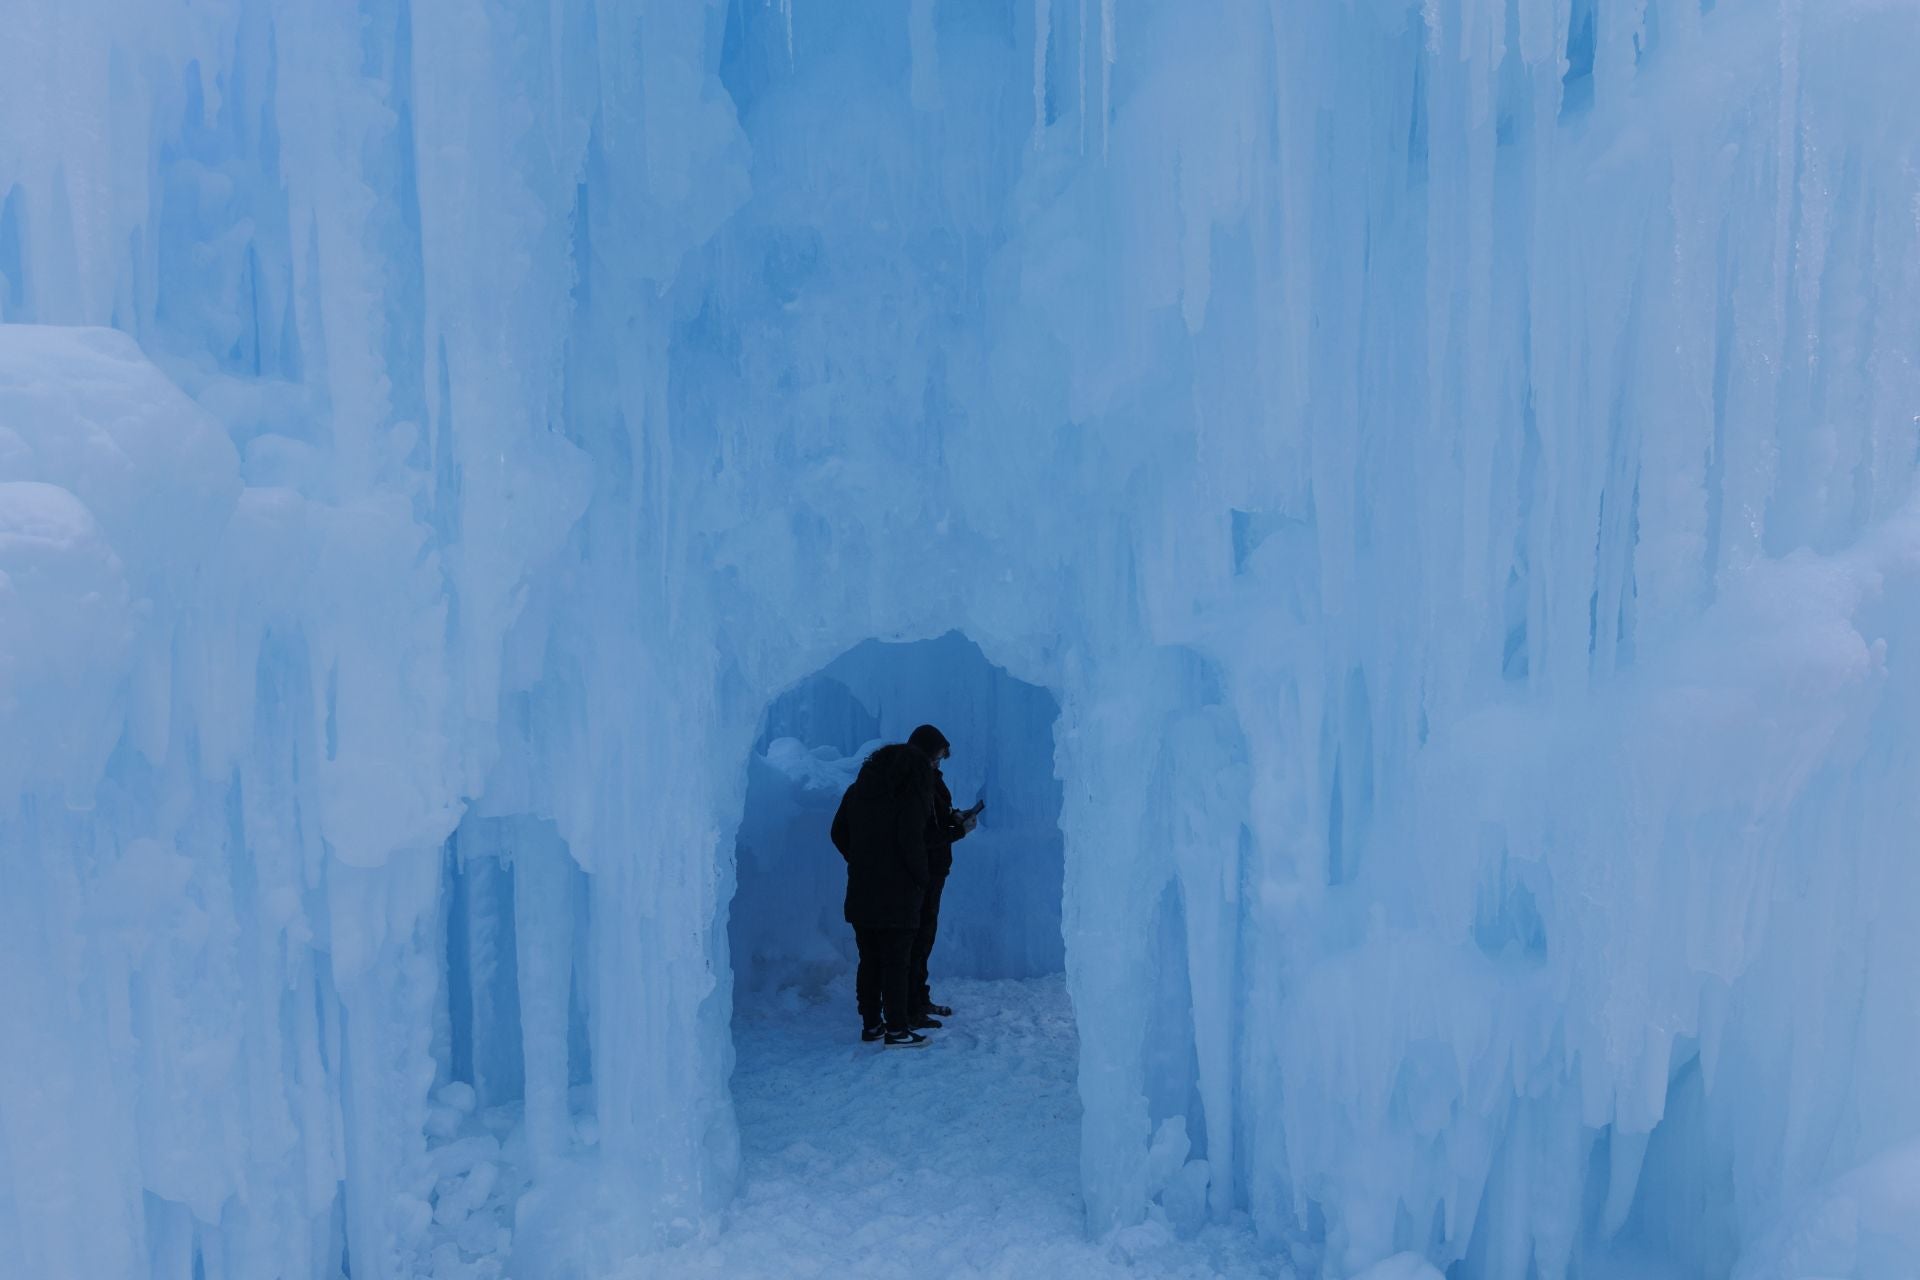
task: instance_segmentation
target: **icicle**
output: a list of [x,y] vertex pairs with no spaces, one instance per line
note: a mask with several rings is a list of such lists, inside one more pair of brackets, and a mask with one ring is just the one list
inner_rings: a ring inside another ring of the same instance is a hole
[[1084,155],[1086,148],[1087,88],[1086,55],[1088,35],[1087,0],[1079,0],[1078,12],[1079,20],[1079,37],[1075,52],[1077,75],[1077,108],[1080,152]]
[[1596,13],[1596,36],[1594,70],[1595,105],[1610,106],[1624,100],[1629,86],[1637,74],[1638,49],[1645,36],[1645,0],[1633,0],[1629,3],[1598,6]]
[[549,146],[556,157],[560,155],[564,146],[565,131],[567,70],[564,40],[565,22],[565,0],[548,0],[548,23],[547,36],[551,82],[548,87],[550,101],[548,129]]
[[[784,34],[790,69],[795,66],[795,55],[793,17],[793,0],[777,0],[778,7],[784,24]],[[769,4],[777,1],[769,0]]]
[[515,859],[513,880],[515,929],[524,1068],[526,1134],[536,1169],[550,1169],[566,1152],[569,1139],[568,1088],[568,1011],[573,943],[571,864],[567,852],[547,825],[521,831],[522,847]]
[[1040,148],[1046,122],[1045,98],[1046,94],[1046,64],[1050,35],[1050,0],[1035,0],[1035,29],[1033,75],[1034,121],[1033,132],[1033,145],[1036,150]]
[[1518,9],[1519,48],[1523,62],[1530,67],[1538,67],[1551,60],[1557,67],[1562,60],[1566,44],[1566,32],[1570,22],[1570,0],[1538,0],[1523,4]]
[[935,19],[935,0],[912,0],[909,18],[910,99],[916,110],[927,111],[937,108],[940,100],[938,43]]
[[1101,0],[1102,70],[1102,154],[1105,159],[1108,150],[1111,114],[1111,71],[1116,57],[1114,0]]

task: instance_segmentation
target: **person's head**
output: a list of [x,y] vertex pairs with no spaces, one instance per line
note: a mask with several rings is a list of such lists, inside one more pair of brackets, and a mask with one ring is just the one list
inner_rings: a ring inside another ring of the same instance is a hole
[[912,731],[908,738],[908,744],[919,750],[931,760],[937,768],[950,754],[950,744],[944,735],[936,728],[929,724],[923,724]]

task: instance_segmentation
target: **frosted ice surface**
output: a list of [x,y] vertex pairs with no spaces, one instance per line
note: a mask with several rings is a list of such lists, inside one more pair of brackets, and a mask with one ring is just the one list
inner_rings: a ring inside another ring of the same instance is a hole
[[1898,1274],[1920,1258],[1920,1145],[1909,1143],[1893,1149],[1814,1192],[1752,1250],[1733,1274],[1740,1280],[1815,1275]]
[[1351,1280],[1435,1280],[1443,1274],[1418,1254],[1410,1253],[1400,1253],[1382,1261],[1355,1275]]
[[[949,731],[955,795],[990,800],[950,884],[940,957],[1002,1015],[1064,989],[1074,1024],[942,1046],[983,1142],[1035,1118],[1002,1088],[1030,1054],[1057,1103],[1035,1165],[977,1171],[1026,1212],[953,1268],[1020,1259],[1101,1270],[1228,1266],[1323,1277],[1910,1276],[1917,1194],[1920,739],[1920,114],[1910,110],[1920,11],[1903,0],[994,0],[410,0],[10,0],[0,74],[0,1276],[406,1280],[729,1264],[784,1240],[809,1202],[844,1228],[822,1269],[882,1257],[873,1179],[938,1160],[864,1166],[853,1104],[890,1105],[840,1022],[849,954],[823,822],[866,748],[930,719]],[[831,1074],[812,1095],[766,1054]],[[773,1122],[754,1088],[809,1102]],[[801,1185],[815,1150],[841,1199]]]

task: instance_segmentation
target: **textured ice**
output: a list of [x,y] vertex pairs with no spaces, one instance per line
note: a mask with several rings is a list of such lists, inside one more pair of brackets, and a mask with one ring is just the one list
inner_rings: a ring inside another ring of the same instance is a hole
[[988,792],[978,875],[955,872],[953,971],[1030,984],[1062,971],[1077,1025],[1078,1186],[1026,1185],[1078,1200],[1098,1265],[1236,1232],[1300,1275],[1907,1277],[1914,1242],[1920,791],[1920,438],[1920,10],[1906,0],[361,0],[10,0],[0,52],[0,1271],[9,1276],[372,1278],[532,1275],[577,1246],[605,1272],[729,1243],[759,1164],[733,1091],[735,989],[746,1028],[840,982],[832,865],[807,826],[867,742],[932,718],[954,737],[956,793]]

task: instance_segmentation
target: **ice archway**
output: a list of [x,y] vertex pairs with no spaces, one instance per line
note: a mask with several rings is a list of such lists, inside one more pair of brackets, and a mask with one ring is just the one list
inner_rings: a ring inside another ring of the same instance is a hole
[[[735,846],[735,890],[727,918],[735,994],[793,987],[813,994],[827,978],[845,978],[853,962],[852,938],[841,916],[846,869],[827,837],[833,809],[873,742],[902,740],[918,722],[937,722],[956,745],[944,775],[961,808],[990,792],[994,816],[960,847],[955,876],[946,887],[937,968],[944,975],[978,978],[1023,978],[1063,972],[1065,961],[1061,928],[1062,840],[1058,824],[1062,788],[1054,775],[1053,731],[1059,705],[1046,691],[1015,679],[993,665],[962,633],[914,644],[890,645],[870,641],[849,651],[773,700],[749,761],[745,808]],[[834,1011],[839,1024],[850,1017],[844,1005]]]

